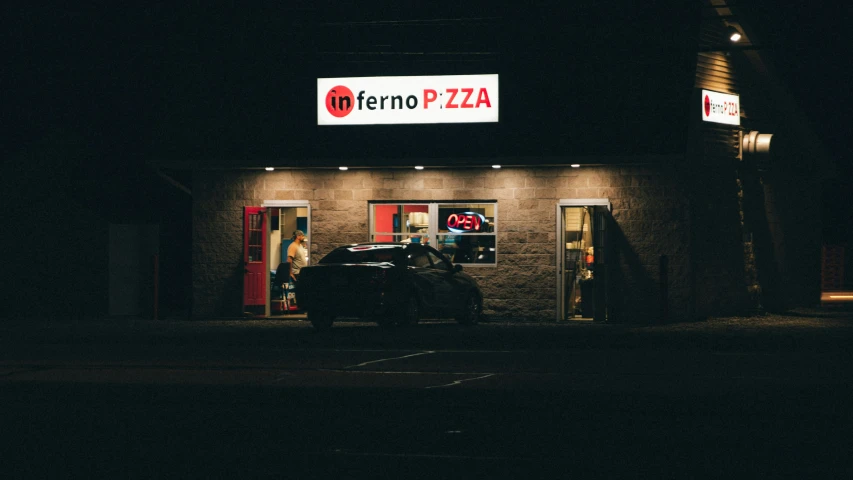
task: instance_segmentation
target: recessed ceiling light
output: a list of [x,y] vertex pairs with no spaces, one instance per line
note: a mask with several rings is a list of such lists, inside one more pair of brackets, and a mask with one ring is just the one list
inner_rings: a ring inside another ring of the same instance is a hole
[[501,167],[501,165],[492,165],[492,168],[495,169],[500,169]]
[[573,168],[579,168],[580,166],[580,164],[571,164],[570,166]]
[[344,166],[340,166],[339,169],[339,170],[344,171],[348,170],[348,167]]
[[422,166],[415,166],[414,168],[417,170],[422,170],[425,168]]
[[265,167],[265,170],[268,171],[274,171],[274,167]]

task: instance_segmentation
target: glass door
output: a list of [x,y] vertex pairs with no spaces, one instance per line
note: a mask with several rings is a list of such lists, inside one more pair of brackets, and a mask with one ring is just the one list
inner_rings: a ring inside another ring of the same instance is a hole
[[609,213],[609,200],[587,199],[586,204],[579,201],[560,201],[573,203],[558,205],[557,220],[557,287],[558,321],[606,321],[606,301],[605,288],[606,274],[604,261],[605,247],[605,226]]
[[563,312],[561,320],[592,320],[594,315],[593,288],[594,271],[593,218],[590,207],[584,206],[573,207],[562,207],[563,239],[564,248],[563,255]]

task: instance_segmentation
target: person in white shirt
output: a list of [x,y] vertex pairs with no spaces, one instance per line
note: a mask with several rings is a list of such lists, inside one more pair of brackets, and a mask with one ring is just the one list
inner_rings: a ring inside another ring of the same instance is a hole
[[298,278],[301,268],[307,265],[307,249],[304,245],[305,237],[304,231],[299,230],[294,231],[292,236],[293,242],[289,245],[287,255],[288,260],[291,264],[291,279],[295,282]]

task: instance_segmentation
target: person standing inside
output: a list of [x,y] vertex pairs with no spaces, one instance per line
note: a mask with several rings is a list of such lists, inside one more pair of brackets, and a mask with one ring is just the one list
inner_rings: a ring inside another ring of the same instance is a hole
[[309,257],[307,245],[308,244],[308,240],[307,236],[303,235],[302,240],[300,243],[300,251],[303,257],[303,262],[302,267],[309,265]]
[[291,279],[294,283],[298,278],[301,268],[307,265],[307,249],[303,244],[305,240],[305,236],[304,232],[300,230],[293,231],[292,242],[288,247],[287,257],[289,262],[291,263]]

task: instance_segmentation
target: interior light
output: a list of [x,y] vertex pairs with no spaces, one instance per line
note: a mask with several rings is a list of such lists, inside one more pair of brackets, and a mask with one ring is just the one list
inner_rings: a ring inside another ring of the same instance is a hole
[[495,169],[500,169],[501,167],[501,165],[492,165],[492,168]]
[[274,171],[274,167],[265,167],[265,170],[268,171]]
[[417,170],[422,170],[425,168],[422,166],[415,166],[414,168]]
[[726,34],[730,41],[735,43],[740,41],[742,37],[741,33],[738,29],[733,26],[729,26],[726,30]]
[[571,164],[570,166],[573,168],[579,168],[580,166],[580,164]]
[[349,168],[345,166],[341,166],[340,165],[339,170],[343,171],[347,171],[348,169]]

